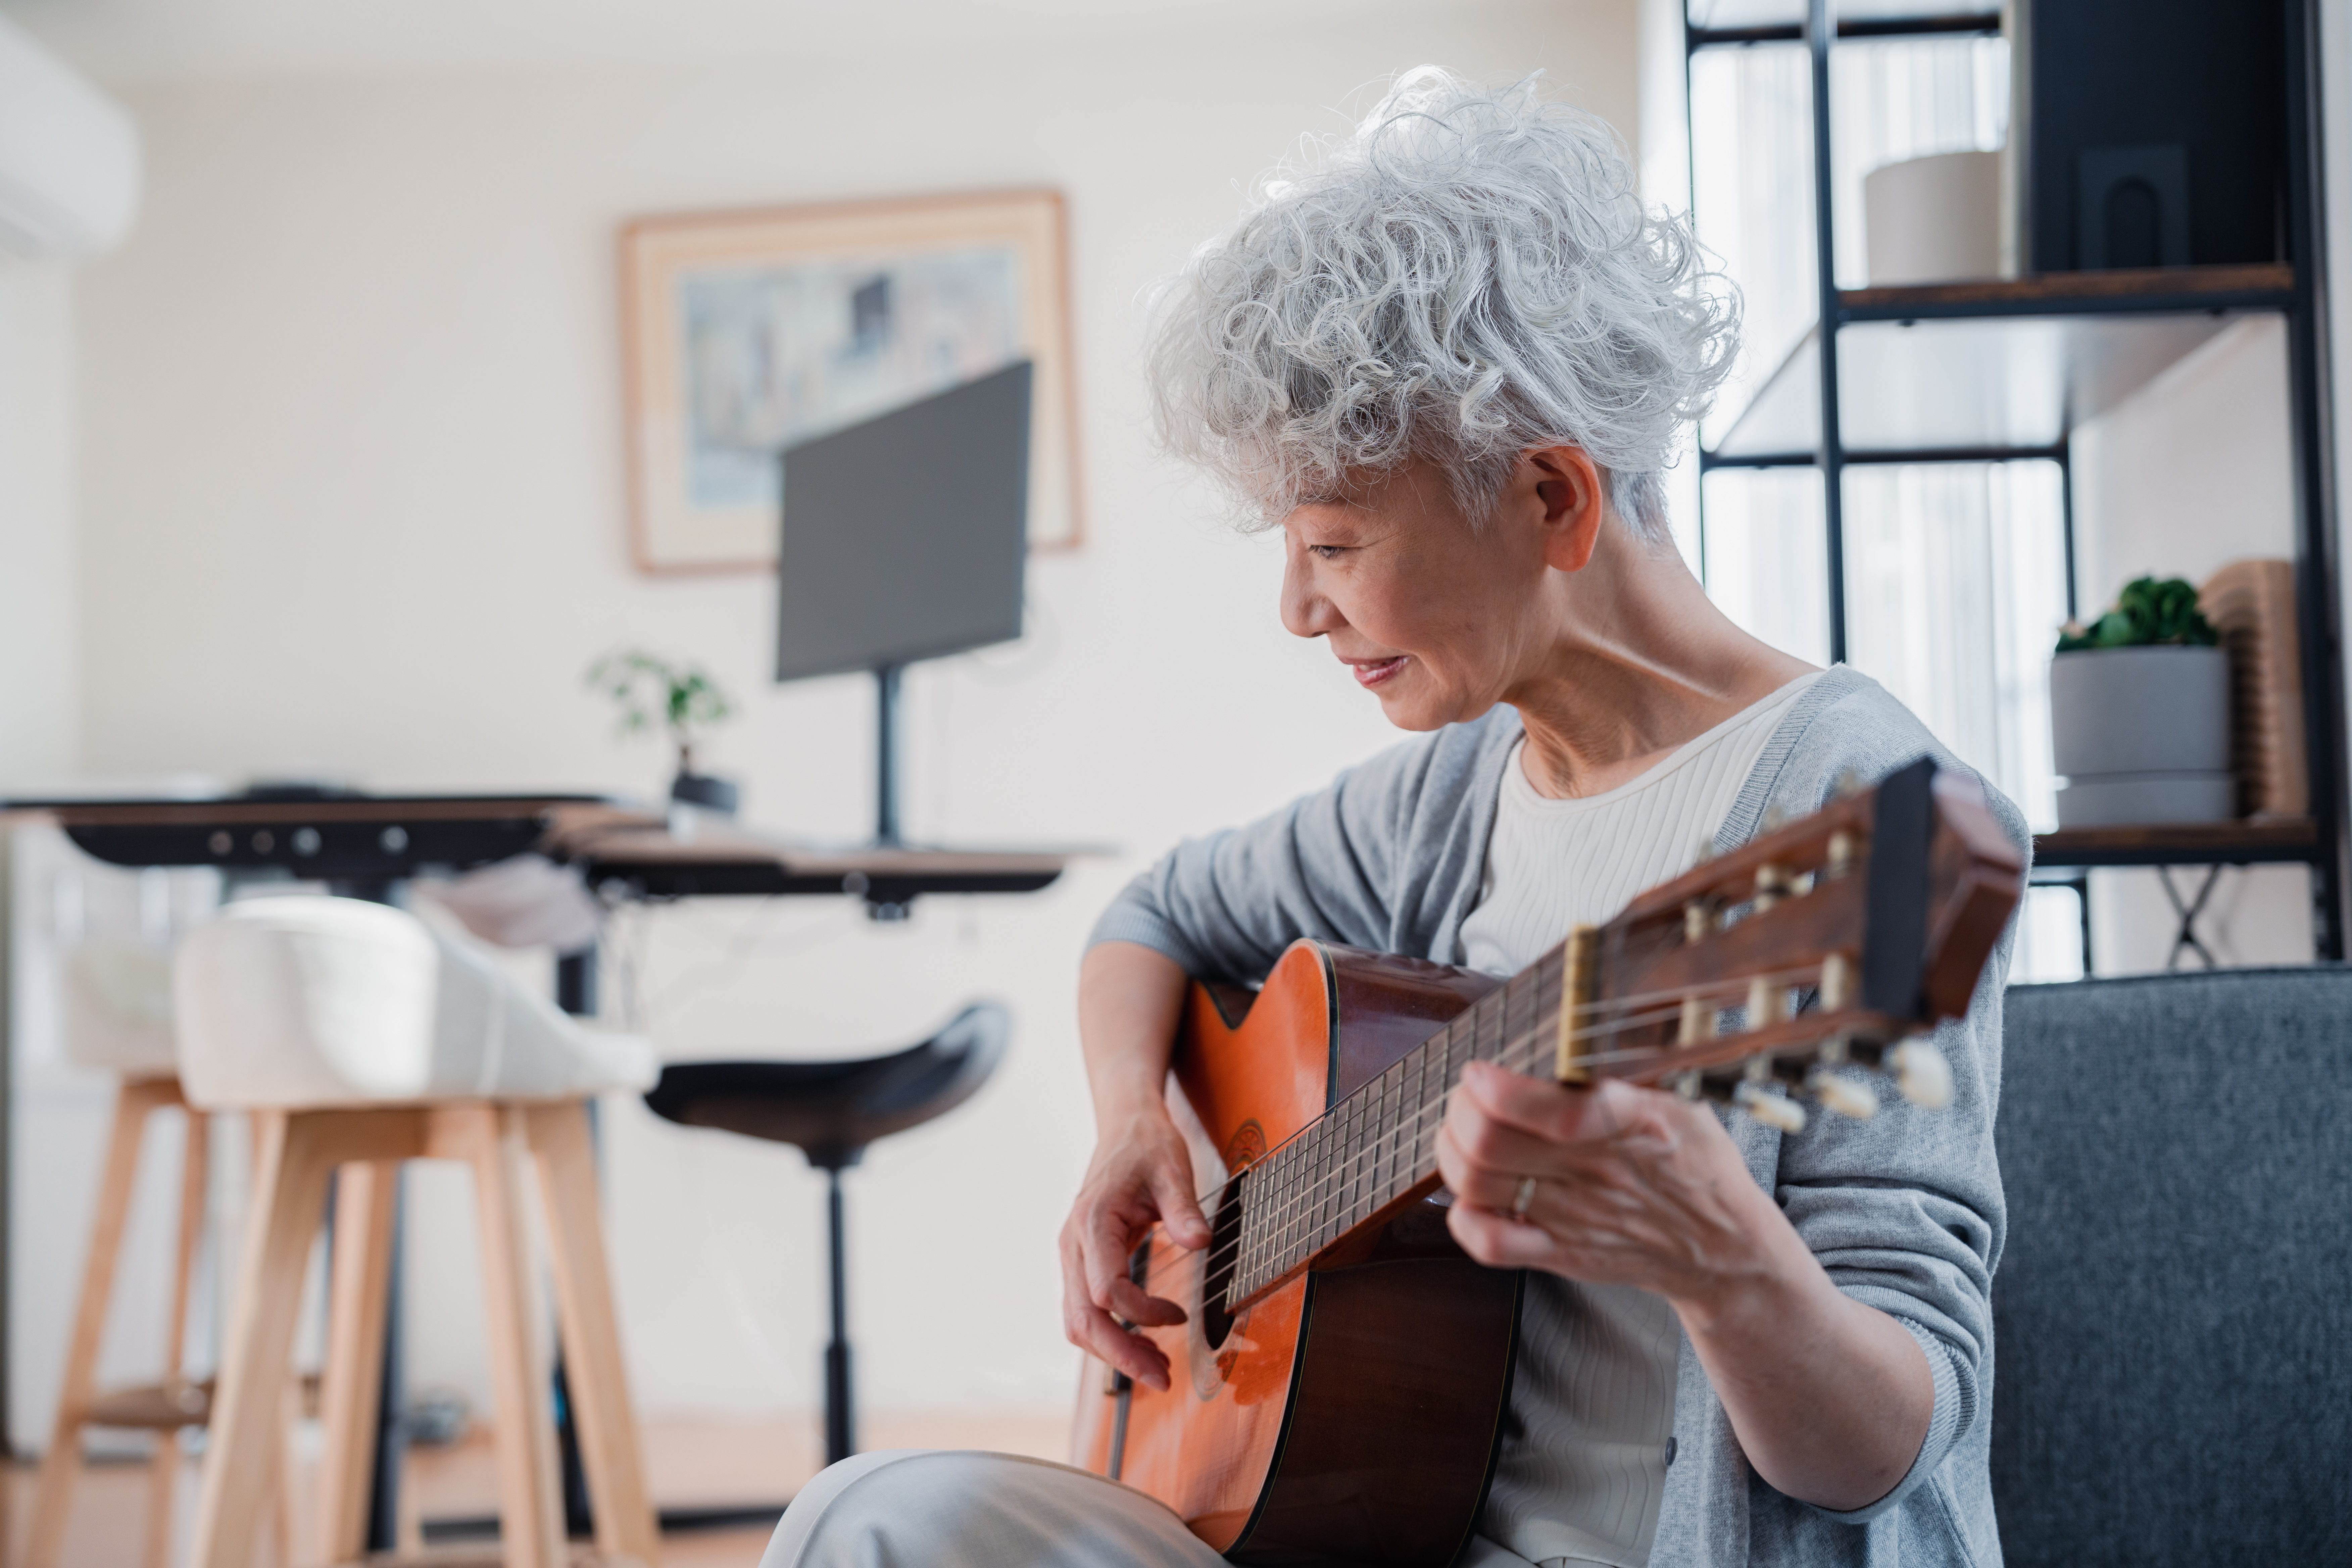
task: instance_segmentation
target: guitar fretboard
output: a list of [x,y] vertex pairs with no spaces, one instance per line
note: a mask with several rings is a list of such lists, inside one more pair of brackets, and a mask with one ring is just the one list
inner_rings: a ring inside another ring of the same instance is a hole
[[1238,1302],[1289,1275],[1436,1172],[1433,1142],[1448,1096],[1468,1061],[1507,1062],[1520,1070],[1550,1063],[1558,1034],[1563,980],[1562,950],[1557,946],[1251,1167],[1243,1184],[1244,1208],[1228,1301]]

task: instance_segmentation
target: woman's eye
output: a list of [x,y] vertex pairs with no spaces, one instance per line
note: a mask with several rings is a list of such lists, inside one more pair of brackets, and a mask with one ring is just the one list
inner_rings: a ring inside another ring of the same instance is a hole
[[1331,560],[1345,552],[1349,547],[1331,544],[1317,544],[1307,547],[1311,552],[1325,560]]

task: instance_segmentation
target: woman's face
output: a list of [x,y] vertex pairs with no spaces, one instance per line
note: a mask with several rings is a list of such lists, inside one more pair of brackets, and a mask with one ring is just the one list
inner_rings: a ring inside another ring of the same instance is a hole
[[1441,473],[1423,463],[1410,464],[1348,499],[1305,503],[1282,519],[1286,563],[1281,605],[1285,626],[1297,637],[1322,637],[1397,727],[1420,731],[1476,718],[1538,668],[1551,645],[1556,610],[1546,581],[1559,549],[1559,491],[1596,478],[1586,460],[1580,474],[1549,477],[1523,462],[1494,515],[1476,530],[1454,502]]

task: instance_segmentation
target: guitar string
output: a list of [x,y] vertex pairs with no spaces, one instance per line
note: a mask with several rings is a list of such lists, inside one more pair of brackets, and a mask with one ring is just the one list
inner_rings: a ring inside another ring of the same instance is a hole
[[[1296,1228],[1301,1205],[1319,1202],[1333,1191],[1381,1189],[1382,1195],[1362,1213],[1367,1216],[1413,1182],[1370,1178],[1366,1166],[1376,1172],[1394,1143],[1410,1138],[1417,1146],[1432,1114],[1443,1114],[1443,1096],[1424,1101],[1370,1142],[1342,1156],[1341,1162],[1321,1176],[1296,1183],[1267,1208],[1255,1209],[1256,1226],[1211,1255],[1211,1265],[1222,1267],[1224,1253],[1255,1244],[1277,1255],[1286,1254],[1299,1240]],[[1552,1027],[1539,1023],[1532,1029],[1515,1033],[1488,1059],[1515,1069],[1536,1067],[1553,1054]],[[1581,1059],[1595,1067],[1654,1058],[1663,1053],[1654,1047],[1585,1055]],[[1276,1153],[1287,1150],[1338,1113],[1336,1109],[1278,1145]],[[1674,1011],[1663,1011],[1616,1025],[1618,1030],[1674,1018]],[[1273,1168],[1273,1152],[1243,1172],[1266,1177]],[[1237,1178],[1231,1178],[1202,1195],[1203,1206]],[[1801,971],[1760,977],[1769,981],[1801,978]],[[1347,1203],[1342,1212],[1352,1216],[1363,1202],[1360,1196]],[[1358,1215],[1341,1222],[1340,1232],[1361,1221]],[[1459,1077],[1450,1077],[1444,1092],[1450,1094]]]
[[[1391,1151],[1384,1146],[1402,1137],[1417,1137],[1428,1114],[1442,1110],[1444,1099],[1458,1080],[1458,1075],[1448,1074],[1437,1098],[1423,1101],[1410,1114],[1410,1126],[1402,1115],[1397,1124],[1349,1154],[1324,1178],[1297,1183],[1263,1211],[1255,1240],[1286,1241],[1300,1205],[1319,1202],[1328,1187],[1361,1182],[1363,1165],[1369,1163],[1375,1168]],[[1676,1006],[1656,1010],[1605,1026],[1580,1030],[1581,1037],[1622,1032],[1678,1018],[1679,1002],[1705,993],[1655,992],[1647,997],[1675,1001]],[[1538,1046],[1531,1058],[1512,1066],[1532,1065],[1552,1047],[1545,1038],[1554,1033],[1549,1022],[1544,1022],[1525,1032],[1515,1033],[1497,1050],[1495,1061]],[[1623,1061],[1651,1059],[1664,1053],[1655,1047],[1631,1051],[1586,1054],[1584,1059],[1598,1067]],[[1280,1152],[1324,1125],[1340,1109],[1337,1109],[1306,1126],[1250,1168],[1265,1173]],[[1814,971],[1810,966],[1754,977],[1768,984],[1801,981]],[[1426,1077],[1427,1062],[1402,1075],[1395,1088],[1402,1089],[1408,1079]],[[1203,1205],[1232,1180],[1201,1195]],[[1635,998],[1619,998],[1612,1004],[1621,1007],[1631,1004]],[[1553,1005],[1544,1004],[1538,1010],[1551,1012]],[[1417,1051],[1437,1043],[1434,1037]],[[1730,983],[1734,989],[1748,981]],[[1721,990],[1720,984],[1706,989]]]
[[[1238,1236],[1211,1256],[1211,1266],[1222,1267],[1224,1253],[1254,1244],[1280,1256],[1298,1241],[1294,1226],[1305,1205],[1352,1185],[1362,1191],[1377,1184],[1388,1194],[1363,1211],[1366,1217],[1414,1182],[1368,1181],[1363,1166],[1377,1169],[1392,1144],[1409,1139],[1417,1144],[1429,1115],[1443,1113],[1445,1099],[1459,1082],[1456,1073],[1448,1078],[1441,1096],[1423,1102],[1370,1142],[1342,1155],[1340,1162],[1319,1177],[1296,1183],[1272,1201],[1272,1206],[1254,1211],[1259,1217],[1255,1233]],[[1677,1005],[1606,1026],[1579,1030],[1581,1037],[1617,1033],[1679,1017],[1679,999],[1730,985],[1735,989],[1754,982],[1792,984],[1816,972],[1811,965],[1708,986],[1693,993],[1657,992],[1649,996],[1676,998]],[[1556,1056],[1556,1030],[1548,1021],[1510,1036],[1492,1058],[1469,1057],[1521,1071]],[[1244,1174],[1268,1173],[1276,1157],[1332,1121],[1349,1101],[1308,1123],[1258,1161],[1199,1196],[1203,1208]],[[1593,1068],[1652,1059],[1667,1053],[1654,1046],[1612,1052],[1584,1054],[1578,1059]],[[1181,1248],[1168,1266],[1172,1268],[1193,1255]],[[1360,1221],[1360,1216],[1340,1223],[1339,1235]],[[1146,1285],[1158,1279],[1162,1270],[1155,1268],[1147,1275]],[[1352,1214],[1361,1198],[1349,1202],[1345,1211]],[[1630,998],[1614,999],[1619,1006],[1633,1002]]]
[[[1443,1116],[1444,1097],[1423,1103],[1320,1176],[1294,1184],[1271,1206],[1251,1210],[1256,1225],[1208,1254],[1210,1268],[1223,1267],[1226,1257],[1254,1244],[1262,1253],[1286,1258],[1302,1238],[1296,1226],[1303,1212],[1320,1213],[1319,1200],[1333,1192],[1355,1188],[1359,1194],[1339,1211],[1344,1215],[1333,1237],[1318,1239],[1307,1248],[1309,1257],[1427,1174],[1416,1161],[1412,1179],[1373,1178],[1391,1145],[1409,1139],[1417,1148],[1433,1115]],[[1542,1065],[1554,1058],[1553,1031],[1546,1025],[1513,1036],[1496,1056],[1486,1059],[1518,1071]],[[1580,1060],[1597,1068],[1654,1058],[1663,1053],[1656,1047],[1584,1055]],[[1272,1153],[1202,1195],[1203,1209],[1244,1173],[1264,1175],[1270,1170]],[[1157,1282],[1167,1270],[1185,1265],[1193,1255],[1184,1248],[1165,1256],[1165,1266],[1154,1265],[1147,1275],[1145,1285]],[[1290,1147],[1325,1121],[1321,1117],[1276,1148]],[[1366,1208],[1361,1194],[1378,1188],[1381,1195]],[[1660,1022],[1675,1016],[1670,1011],[1654,1015],[1647,1022]],[[1302,1211],[1302,1205],[1314,1203],[1315,1211]],[[1144,1239],[1165,1226],[1154,1226]],[[1448,1080],[1447,1095],[1459,1078]]]

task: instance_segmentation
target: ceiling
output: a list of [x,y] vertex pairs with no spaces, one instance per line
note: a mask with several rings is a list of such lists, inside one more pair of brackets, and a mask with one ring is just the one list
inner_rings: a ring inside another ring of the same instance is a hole
[[[556,68],[706,59],[755,52],[866,52],[900,47],[981,47],[1076,37],[1147,36],[1177,28],[1191,36],[1227,29],[1243,48],[1252,31],[1273,26],[1342,26],[1370,12],[1410,13],[1432,2],[1408,0],[0,0],[0,11],[95,78],[117,82],[391,72]],[[1441,0],[1450,9],[1527,10],[1527,0]]]

